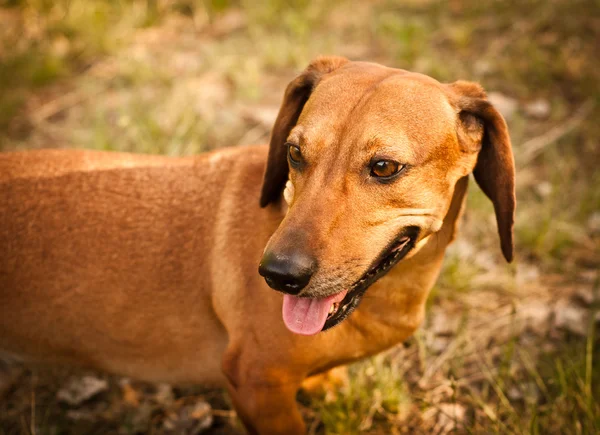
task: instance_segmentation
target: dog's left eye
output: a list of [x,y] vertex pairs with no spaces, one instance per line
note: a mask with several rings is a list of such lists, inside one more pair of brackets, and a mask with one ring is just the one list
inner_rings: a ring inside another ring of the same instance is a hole
[[302,156],[300,148],[297,146],[292,144],[288,144],[288,154],[290,162],[292,165],[296,166],[300,164],[302,160]]
[[400,172],[403,167],[400,163],[390,160],[380,160],[373,163],[371,167],[371,176],[378,178],[384,179],[388,179]]

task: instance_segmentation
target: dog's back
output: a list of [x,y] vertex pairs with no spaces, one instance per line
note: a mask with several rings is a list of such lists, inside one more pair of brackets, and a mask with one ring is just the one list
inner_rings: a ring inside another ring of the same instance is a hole
[[108,152],[85,150],[44,149],[35,151],[11,152],[0,153],[0,184],[23,178],[53,178],[75,172],[87,172],[123,168],[146,167],[156,167],[170,165],[184,164],[185,160],[181,159],[167,159],[161,156]]
[[181,159],[106,152],[46,150],[0,154],[0,351],[27,360],[49,360],[89,366],[148,379],[179,380],[197,376],[200,382],[221,381],[211,378],[218,374],[225,332],[210,307],[209,258],[218,207],[228,174],[212,163],[221,160],[229,168],[240,151],[228,151]]

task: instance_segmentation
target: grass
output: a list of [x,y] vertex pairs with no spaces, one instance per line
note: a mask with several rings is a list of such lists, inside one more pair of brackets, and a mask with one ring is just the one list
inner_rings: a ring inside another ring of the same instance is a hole
[[[518,334],[511,336],[507,343],[497,347],[495,352],[471,354],[466,346],[458,350],[441,370],[446,381],[434,387],[421,388],[418,381],[420,364],[411,356],[419,345],[414,339],[404,351],[379,356],[351,367],[350,383],[339,391],[335,399],[318,399],[312,403],[327,434],[359,433],[384,433],[394,428],[411,427],[411,433],[428,433],[439,425],[440,417],[446,418],[451,428],[459,433],[497,434],[594,434],[600,430],[600,404],[597,399],[600,392],[600,371],[598,367],[600,355],[600,341],[591,322],[587,338],[565,335],[559,345],[552,350],[539,353],[520,341]],[[465,417],[457,418],[445,415],[452,406],[469,410]],[[421,415],[436,415],[434,422],[414,421],[414,414],[420,411]],[[438,355],[425,353],[426,366],[435,361]],[[431,391],[446,390],[437,397]]]
[[[436,0],[360,2],[333,1],[163,0],[6,0],[0,3],[0,40],[0,150],[48,147],[77,147],[186,156],[219,147],[266,141],[286,83],[317,54],[333,53],[419,71],[448,82],[460,78],[480,81],[485,87],[515,100],[516,109],[508,119],[517,164],[518,202],[516,225],[517,265],[508,267],[501,262],[491,204],[472,182],[459,239],[449,250],[442,273],[428,304],[429,317],[423,329],[404,346],[351,366],[349,382],[335,394],[311,400],[307,411],[314,430],[327,433],[456,433],[591,434],[600,430],[599,340],[597,327],[591,319],[584,337],[555,326],[555,301],[572,299],[577,289],[593,287],[590,278],[600,267],[600,234],[591,222],[600,217],[599,127],[595,121],[600,114],[600,72],[596,53],[600,40],[600,10],[595,0],[441,2]],[[35,407],[31,405],[31,387],[22,385],[12,394],[10,417],[0,417],[0,433],[30,433],[31,409],[35,410],[37,433],[67,433],[71,421],[53,399],[56,385],[45,381],[37,383]],[[102,427],[129,432],[140,420],[137,409],[122,415],[118,390],[92,406],[106,406]],[[440,312],[461,320],[452,334],[432,334],[432,325]],[[551,110],[543,117],[528,115],[526,105],[537,98],[547,102]],[[139,427],[157,431],[166,411],[159,407]],[[543,307],[551,313],[533,327],[524,310]],[[592,320],[598,308],[593,303],[582,307]]]
[[[498,426],[501,433],[596,433],[600,427],[600,409],[594,399],[599,391],[600,384],[597,376],[593,379],[585,374],[593,368],[592,360],[600,354],[586,346],[585,341],[578,340],[552,353],[544,354],[536,358],[536,364],[525,349],[520,349],[516,357],[516,363],[524,367],[522,371],[513,373],[500,371],[497,376],[488,375],[488,381],[492,387],[483,398],[472,390],[468,393],[473,399],[485,402],[498,401],[498,406],[492,416],[486,415],[475,423],[482,430],[495,423],[502,422]],[[573,358],[564,357],[570,353],[581,356]]]
[[359,363],[351,367],[349,373],[349,382],[338,391],[336,396],[329,396],[313,401],[312,405],[325,429],[326,433],[337,434],[348,434],[361,433],[376,428],[391,427],[407,419],[409,412],[412,408],[410,394],[404,381],[401,365],[397,354],[389,353],[376,356],[364,362]]

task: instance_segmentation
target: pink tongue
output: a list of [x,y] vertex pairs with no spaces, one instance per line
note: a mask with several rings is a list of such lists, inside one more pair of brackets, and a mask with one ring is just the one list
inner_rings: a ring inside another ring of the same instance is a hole
[[285,325],[293,333],[304,335],[314,335],[321,331],[326,321],[330,309],[334,302],[341,302],[348,292],[345,289],[344,291],[322,299],[302,298],[289,295],[284,295],[282,314]]

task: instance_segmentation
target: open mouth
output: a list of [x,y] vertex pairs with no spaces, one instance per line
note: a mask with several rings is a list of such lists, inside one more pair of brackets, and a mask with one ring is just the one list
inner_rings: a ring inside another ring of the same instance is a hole
[[419,227],[407,227],[383,251],[367,272],[348,289],[322,299],[290,297],[284,297],[283,317],[287,327],[293,332],[304,335],[312,335],[330,328],[340,323],[352,313],[358,306],[364,294],[369,287],[385,274],[404,257],[413,248],[418,237]]
[[324,331],[338,324],[351,314],[358,306],[366,290],[381,277],[382,277],[394,266],[413,248],[419,232],[418,227],[408,227],[383,252],[371,268],[357,281],[352,285],[341,302],[333,304],[322,331]]

